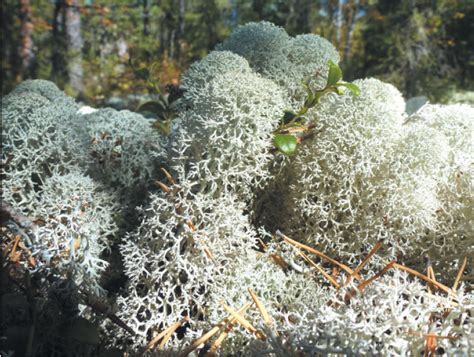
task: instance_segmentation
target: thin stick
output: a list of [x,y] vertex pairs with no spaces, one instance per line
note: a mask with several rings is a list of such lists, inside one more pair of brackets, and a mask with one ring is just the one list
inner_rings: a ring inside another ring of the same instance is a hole
[[320,273],[333,285],[338,289],[341,287],[333,277],[328,274],[317,264],[313,261],[305,254],[299,250],[298,249],[298,253],[311,265]]
[[465,257],[461,266],[458,272],[454,283],[452,289],[454,293],[457,289],[463,273],[466,267],[467,263],[467,257]]
[[165,184],[160,181],[155,181],[155,182],[163,191],[167,193],[171,192],[171,188],[170,188]]
[[161,169],[165,175],[166,177],[172,185],[176,185],[177,183],[173,177],[165,168],[161,167]]
[[281,267],[281,268],[285,270],[288,269],[289,265],[284,259],[284,258],[277,254],[270,254],[270,256],[274,263]]
[[409,331],[404,334],[420,337],[435,337],[441,339],[443,339],[456,340],[460,338],[460,336],[444,336],[433,334],[424,334],[420,332],[416,331],[409,330]]
[[224,340],[228,335],[235,325],[236,325],[237,321],[236,319],[232,319],[228,325],[225,329],[218,337],[211,346],[209,350],[208,349],[208,354],[211,356],[215,355],[218,349]]
[[375,245],[364,259],[354,271],[352,275],[351,273],[351,277],[360,273],[360,272],[365,266],[373,255],[380,249],[382,245],[381,242],[377,242],[376,245]]
[[186,317],[180,321],[177,322],[168,328],[168,330],[166,334],[163,338],[158,348],[159,349],[161,350],[165,345],[171,337],[176,330],[184,323],[190,319],[187,317]]
[[[229,315],[218,323],[216,325],[203,335],[192,342],[190,346],[183,350],[177,357],[186,357],[199,346],[204,343],[211,338],[223,327],[230,321],[234,321],[232,315]],[[251,303],[247,303],[236,312],[243,315],[251,305]]]
[[259,238],[257,238],[264,251],[269,247]]
[[435,286],[441,290],[449,294],[453,293],[451,289],[444,285],[432,279],[421,273],[410,268],[404,266],[397,263],[395,263],[393,267],[398,269],[409,273]]
[[255,334],[257,338],[262,339],[260,340],[265,340],[266,338],[262,332],[258,330],[252,325],[242,316],[236,311],[222,302],[221,303],[221,304],[227,312],[231,314],[237,321],[240,324],[251,333]]
[[[313,254],[317,255],[317,256],[330,262],[333,264],[338,266],[349,274],[353,274],[353,270],[347,266],[329,257],[323,253],[315,249],[293,240],[283,234],[278,230],[276,233],[276,235],[284,239],[284,241],[291,245],[301,248]],[[356,275],[354,276],[357,280],[361,280],[360,276]]]
[[360,284],[357,287],[358,290],[361,291],[371,283],[386,273],[386,272],[394,267],[396,263],[396,261],[393,261],[388,264],[380,271],[372,277],[364,281]]
[[272,321],[270,316],[268,313],[268,312],[264,306],[258,298],[256,294],[249,288],[248,287],[248,291],[256,305],[261,314],[264,321],[270,329],[271,327],[272,329]]
[[[162,339],[165,340],[164,336],[165,337],[171,332],[169,337],[167,338],[169,339],[176,329],[181,326],[184,322],[188,321],[189,317],[187,317],[182,320],[177,322],[165,329],[151,340],[147,345],[145,351],[151,349],[154,345],[155,347],[156,343]],[[159,348],[163,348],[162,347],[161,343]],[[163,340],[162,342],[162,343],[164,347]]]
[[128,326],[128,325],[115,315],[109,311],[109,307],[105,303],[97,301],[93,301],[89,294],[84,290],[80,290],[81,296],[85,303],[87,305],[93,309],[97,313],[103,314],[118,326],[125,330],[131,334],[136,335],[133,329]]

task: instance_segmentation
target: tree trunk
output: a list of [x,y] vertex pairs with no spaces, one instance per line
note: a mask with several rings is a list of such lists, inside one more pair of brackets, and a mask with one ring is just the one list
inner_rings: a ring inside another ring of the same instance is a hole
[[352,38],[354,27],[357,20],[358,13],[359,11],[360,1],[356,0],[352,7],[351,6],[351,10],[348,21],[345,45],[344,49],[343,58],[344,61],[348,61],[347,60],[350,54]]
[[54,4],[53,22],[52,31],[53,42],[52,45],[52,60],[51,58],[52,66],[51,79],[55,82],[59,84],[60,80],[66,76],[65,69],[66,65],[64,57],[66,50],[64,35],[65,13],[65,4],[64,0],[56,0]]
[[311,2],[313,1],[303,0],[298,0],[297,3],[298,12],[297,13],[297,28],[299,33],[311,33],[311,28],[309,22],[309,16],[311,12]]
[[32,35],[33,29],[32,17],[31,4],[29,0],[20,0],[20,8],[21,30],[21,38],[20,57],[22,61],[22,69],[23,77],[29,77],[33,75],[33,65],[35,57],[33,47]]
[[79,0],[67,0],[66,17],[66,29],[68,53],[68,71],[69,81],[72,88],[77,94],[82,95],[84,91],[82,59],[82,51],[83,43],[81,33],[81,20],[79,8]]
[[149,1],[147,0],[143,0],[142,5],[143,3],[143,34],[144,36],[148,36],[150,32],[149,31]]
[[336,17],[336,49],[339,50],[340,46],[341,38],[341,34],[343,19],[343,13],[342,9],[343,5],[343,0],[338,0],[338,3]]
[[176,41],[176,57],[179,61],[181,55],[181,51],[183,43],[185,31],[185,21],[186,1],[184,0],[177,0],[178,2],[177,6],[178,8],[178,28],[175,41]]

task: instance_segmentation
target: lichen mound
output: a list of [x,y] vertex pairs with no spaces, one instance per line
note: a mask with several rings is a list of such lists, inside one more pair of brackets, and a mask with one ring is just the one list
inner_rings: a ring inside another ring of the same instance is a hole
[[[113,343],[127,342],[128,350],[143,352],[153,336],[185,318],[182,328],[166,343],[165,352],[172,354],[184,349],[229,314],[223,305],[238,309],[251,300],[249,289],[257,295],[273,322],[270,326],[262,320],[263,313],[252,307],[244,316],[258,331],[233,324],[218,351],[223,355],[272,353],[279,356],[327,354],[366,355],[417,354],[426,352],[426,329],[431,317],[456,302],[450,313],[428,328],[439,336],[460,336],[442,339],[437,346],[452,354],[471,352],[473,298],[463,282],[455,293],[445,286],[434,294],[430,286],[401,270],[405,265],[425,273],[427,256],[443,284],[451,284],[467,252],[473,248],[472,227],[472,130],[473,110],[466,106],[425,106],[409,116],[405,111],[406,104],[398,89],[373,78],[354,81],[360,89],[360,96],[348,90],[327,95],[304,115],[313,132],[302,140],[294,156],[285,158],[272,144],[273,132],[279,128],[285,110],[300,108],[307,93],[301,82],[306,80],[312,91],[323,88],[327,80],[327,60],[338,62],[338,54],[329,42],[314,35],[289,36],[283,29],[266,22],[240,26],[208,56],[192,65],[182,78],[183,95],[169,141],[168,163],[173,176],[160,185],[164,191],[152,194],[150,203],[142,209],[142,224],[126,238],[121,248],[128,284],[118,301],[121,320],[128,321],[138,335],[134,338],[118,332]],[[381,247],[358,276],[350,267],[357,267],[372,248]],[[319,250],[321,259],[312,264],[301,254],[305,247]],[[212,339],[194,349],[196,354],[217,348]]]
[[[226,355],[426,355],[443,351],[449,355],[473,355],[474,297],[472,293],[473,208],[473,109],[465,105],[425,105],[408,115],[402,94],[392,85],[370,78],[353,81],[361,93],[346,87],[322,96],[317,104],[304,112],[299,126],[284,127],[289,110],[298,111],[304,104],[309,91],[321,90],[329,80],[328,61],[338,63],[338,52],[329,42],[315,35],[289,36],[283,29],[264,21],[238,27],[223,44],[189,68],[183,76],[177,115],[166,138],[153,129],[150,121],[135,113],[103,109],[86,114],[48,82],[26,82],[2,101],[2,147],[8,163],[2,167],[4,198],[10,205],[38,222],[34,232],[36,258],[52,272],[101,297],[108,249],[118,250],[124,281],[111,295],[115,323],[101,321],[104,345],[118,347],[130,355],[204,355],[208,351]],[[278,150],[274,133],[297,136],[295,155],[286,156]],[[230,311],[242,308],[245,320]],[[210,338],[195,342],[203,334]],[[93,314],[85,308],[82,316]],[[130,211],[138,206],[131,220]]]

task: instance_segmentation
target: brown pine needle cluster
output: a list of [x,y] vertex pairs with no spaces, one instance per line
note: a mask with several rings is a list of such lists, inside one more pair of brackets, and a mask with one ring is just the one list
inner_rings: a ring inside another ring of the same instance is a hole
[[[467,258],[464,258],[451,289],[436,280],[434,270],[429,263],[426,275],[396,262],[392,261],[370,277],[365,279],[360,275],[363,269],[382,246],[380,242],[373,247],[358,266],[354,269],[336,260],[313,248],[297,242],[278,231],[275,233],[287,244],[293,247],[306,263],[325,278],[332,286],[339,290],[348,286],[355,279],[359,281],[355,288],[350,289],[345,295],[343,300],[347,305],[356,294],[364,293],[365,288],[392,269],[397,269],[405,272],[427,283],[429,291],[439,290],[447,294],[450,300],[456,300],[455,293],[467,264]],[[229,315],[216,324],[208,331],[194,341],[179,353],[179,357],[185,357],[205,344],[208,344],[207,355],[212,356],[217,354],[219,348],[235,326],[239,325],[259,339],[265,341],[268,337],[244,316],[253,304],[248,302],[237,311],[223,302],[219,302]],[[405,334],[426,338],[424,356],[434,356],[437,346],[437,340],[445,339],[454,340],[459,339],[459,336],[452,335],[448,336],[409,330]],[[167,342],[179,327],[190,319],[186,318],[168,327],[150,341],[147,346],[147,350],[155,348],[159,350],[163,348]],[[255,292],[248,288],[248,292],[262,318],[262,322],[278,337],[275,322]],[[333,265],[331,274],[327,273],[322,267],[311,259],[303,250],[308,252]],[[288,269],[289,265],[279,254],[269,254],[273,261],[283,269]],[[337,281],[338,269],[345,271],[348,275],[342,284]],[[262,240],[260,243],[263,250],[269,248]],[[329,305],[337,308],[338,304],[330,301]],[[219,336],[210,344],[211,339],[220,332]],[[449,311],[444,311],[443,317],[445,318],[449,315]],[[432,325],[433,321],[431,317],[427,327]],[[156,346],[161,339],[160,345]]]

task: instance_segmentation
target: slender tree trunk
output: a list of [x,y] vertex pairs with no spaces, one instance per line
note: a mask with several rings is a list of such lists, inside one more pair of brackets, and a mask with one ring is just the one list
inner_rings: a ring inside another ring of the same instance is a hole
[[356,22],[359,10],[360,2],[359,0],[356,0],[352,7],[351,8],[351,12],[348,21],[348,26],[346,35],[344,51],[343,56],[343,60],[346,61],[349,57],[351,49],[351,45],[354,27]]
[[22,61],[22,70],[23,76],[28,77],[33,75],[33,65],[35,57],[33,46],[32,34],[33,30],[31,4],[29,0],[20,0],[20,8],[21,30],[21,38],[20,57]]
[[149,1],[147,0],[143,0],[142,5],[143,3],[143,34],[144,36],[148,36],[150,32],[149,31]]
[[339,51],[341,40],[341,34],[343,19],[343,13],[342,9],[343,5],[343,0],[338,0],[338,3],[336,17],[336,47]]
[[81,34],[81,20],[79,8],[79,0],[67,0],[66,19],[66,28],[68,51],[68,69],[69,81],[72,88],[75,91],[80,95],[84,92],[82,59],[82,52],[83,42]]
[[177,6],[178,8],[178,29],[176,35],[176,56],[179,61],[181,55],[181,51],[183,43],[185,31],[185,21],[186,1],[184,0],[177,0],[178,2]]
[[171,58],[173,54],[173,44],[175,29],[174,31],[175,22],[172,11],[173,11],[172,6],[166,6],[170,4],[165,3],[167,4],[163,9],[164,15],[160,23],[160,53],[168,55]]
[[334,28],[335,28],[334,24],[335,20],[334,21],[334,16],[336,12],[333,7],[331,3],[331,1],[327,1],[326,4],[326,12],[328,17],[327,28],[327,32],[323,31],[325,26],[322,26],[321,35],[323,37],[329,39],[330,42],[331,40],[331,43],[334,43]]
[[239,0],[230,0],[231,10],[230,18],[230,22],[231,28],[233,28],[237,27],[239,20],[239,12],[240,14],[239,8],[240,8],[239,4]]
[[[288,13],[286,17],[285,26],[286,29],[289,29],[293,26],[290,26],[294,23],[295,15],[295,5],[296,5],[294,0],[289,0],[291,1],[287,1],[288,9]],[[291,35],[291,33],[293,31],[289,31]]]
[[297,27],[299,32],[304,33],[310,33],[311,29],[309,23],[309,16],[311,12],[311,4],[312,0],[298,0],[297,3],[298,12],[297,13]]
[[52,45],[52,70],[51,77],[54,82],[58,83],[60,78],[62,78],[64,74],[65,62],[64,64],[65,44],[64,34],[65,14],[64,12],[65,8],[65,4],[64,0],[56,0],[54,4],[53,22],[52,31],[53,42]]

